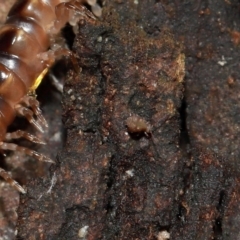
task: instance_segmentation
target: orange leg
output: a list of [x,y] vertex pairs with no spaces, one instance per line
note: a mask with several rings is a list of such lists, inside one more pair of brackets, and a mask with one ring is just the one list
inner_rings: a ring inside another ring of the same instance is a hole
[[14,139],[24,138],[32,142],[39,144],[46,144],[46,143],[35,136],[26,132],[21,130],[17,130],[17,131],[9,133],[6,133],[5,138],[6,141],[10,141]]
[[48,125],[44,117],[43,116],[41,111],[39,107],[39,103],[34,97],[30,96],[25,96],[20,103],[15,106],[16,111],[18,115],[25,117],[26,117],[29,122],[37,129],[41,132],[44,132],[43,127],[48,127]]
[[4,169],[0,168],[0,176],[7,182],[17,190],[22,193],[25,194],[26,192],[23,188],[23,187],[19,185],[19,183],[12,179],[12,178]]
[[[8,150],[17,152],[21,152],[25,154],[33,157],[40,161],[41,161],[52,163],[56,163],[51,159],[49,158],[44,155],[30,149],[23,147],[17,145],[12,143],[0,142],[0,149],[3,150]],[[39,139],[32,135],[20,130],[17,131],[12,133],[7,133],[6,136],[6,140],[16,139],[22,137],[23,137],[31,141],[42,144],[43,143]],[[19,183],[14,180],[4,169],[0,168],[0,176],[7,182],[17,190],[22,193],[25,194],[26,192],[23,188],[23,187],[19,185]]]
[[21,152],[25,154],[35,158],[40,161],[52,163],[56,163],[53,160],[46,156],[37,152],[27,148],[19,146],[16,144],[12,143],[0,142],[0,149],[4,150],[8,150],[12,151]]
[[63,57],[64,56],[69,57],[73,65],[75,71],[77,72],[79,71],[78,66],[77,60],[73,53],[69,49],[63,48],[58,44],[54,43],[51,49],[45,52],[38,54],[38,56],[37,57],[43,61],[46,68],[48,68],[52,66],[55,61]]
[[44,117],[43,117],[41,109],[40,110],[38,99],[37,101],[35,97],[26,95],[22,98],[21,103],[27,107],[32,109],[33,112],[42,124],[43,126],[48,127],[48,125]]

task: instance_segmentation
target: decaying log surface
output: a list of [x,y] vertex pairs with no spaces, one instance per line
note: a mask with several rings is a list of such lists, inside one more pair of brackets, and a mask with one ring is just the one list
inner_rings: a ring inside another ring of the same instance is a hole
[[175,20],[173,27],[178,36],[185,43],[186,65],[185,86],[186,124],[188,136],[188,159],[185,164],[184,192],[179,199],[180,213],[183,222],[173,225],[173,239],[239,239],[239,228],[240,206],[238,201],[240,192],[239,177],[239,154],[240,114],[239,96],[240,88],[239,81],[240,77],[239,70],[239,42],[240,32],[239,1],[219,1],[198,1],[199,4],[187,2],[178,5],[174,14],[169,4],[167,10]]
[[239,140],[239,51],[238,47],[240,34],[238,30],[240,25],[238,1],[197,1],[193,3],[186,1],[118,1],[104,0],[102,19],[97,21],[81,21],[73,49],[78,57],[80,73],[70,71],[66,80],[63,98],[63,121],[68,133],[65,146],[58,156],[57,164],[51,168],[51,178],[37,179],[28,184],[28,195],[21,197],[18,226],[18,239],[149,239],[164,240],[170,238],[175,240],[204,239],[239,239],[239,195],[238,147]]

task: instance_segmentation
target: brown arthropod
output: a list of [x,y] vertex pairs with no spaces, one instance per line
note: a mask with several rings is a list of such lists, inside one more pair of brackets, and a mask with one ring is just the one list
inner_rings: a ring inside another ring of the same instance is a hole
[[[155,140],[153,133],[156,128],[154,129],[152,125],[143,118],[137,115],[133,115],[133,116],[128,117],[126,121],[126,125],[128,133],[134,138],[136,138],[143,137],[144,135],[152,142],[153,148],[156,154],[156,155],[159,159],[161,158],[158,152],[159,144],[158,146],[158,141]],[[171,116],[167,115],[166,115],[159,119],[159,123],[158,128],[162,126]]]
[[150,136],[152,127],[151,126],[145,119],[140,117],[140,116],[135,115],[127,118],[126,123],[127,129],[130,134],[144,134],[148,137]]
[[[24,138],[33,142],[43,144],[41,140],[34,136],[26,132],[20,130],[11,133],[7,133],[7,128],[13,121],[17,114],[26,117],[30,123],[34,125],[38,130],[43,131],[43,127],[47,127],[47,124],[43,116],[39,107],[39,103],[32,94],[40,83],[50,67],[56,59],[64,55],[70,57],[75,64],[76,60],[73,56],[71,51],[57,44],[55,40],[56,36],[62,27],[68,22],[74,26],[81,17],[89,19],[94,19],[93,15],[82,5],[87,2],[92,8],[96,15],[100,15],[100,9],[95,0],[69,0],[19,0],[14,4],[9,13],[4,26],[0,28],[0,150],[9,150],[21,152],[34,157],[40,161],[53,162],[50,158],[27,148],[21,147],[13,143],[8,143],[13,139]],[[10,176],[5,170],[0,168],[0,176],[23,193],[26,191],[15,181]]]

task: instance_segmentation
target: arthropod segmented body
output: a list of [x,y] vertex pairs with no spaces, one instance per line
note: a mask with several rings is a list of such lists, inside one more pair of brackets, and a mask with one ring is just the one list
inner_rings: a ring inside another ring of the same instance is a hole
[[[34,157],[42,161],[52,162],[51,159],[35,151],[7,142],[11,140],[22,137],[27,139],[36,143],[44,143],[36,137],[26,132],[20,130],[11,133],[7,133],[7,128],[13,121],[16,115],[22,115],[39,130],[43,132],[43,126],[48,126],[39,107],[39,102],[32,96],[28,94],[36,89],[49,68],[58,57],[65,55],[72,56],[71,52],[55,43],[55,36],[68,21],[74,25],[81,16],[85,16],[92,17],[90,13],[83,7],[82,3],[87,3],[92,6],[96,13],[100,10],[95,0],[69,0],[19,0],[14,4],[9,13],[4,26],[0,30],[0,150],[6,150],[19,151]],[[0,168],[0,176],[23,193],[26,191],[15,181],[10,176],[6,171]]]
[[129,117],[128,117],[126,121],[126,125],[129,133],[137,133],[135,134],[143,133],[148,136],[151,132],[151,125],[144,119],[136,115],[134,115]]

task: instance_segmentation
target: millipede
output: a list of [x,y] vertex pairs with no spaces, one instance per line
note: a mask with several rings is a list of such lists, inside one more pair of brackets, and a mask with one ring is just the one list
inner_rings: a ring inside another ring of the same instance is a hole
[[[7,150],[21,152],[42,161],[53,163],[54,161],[42,154],[27,148],[19,146],[11,141],[15,139],[24,138],[32,142],[40,144],[45,144],[39,138],[22,130],[18,130],[13,132],[8,132],[8,128],[12,123],[16,116],[23,116],[37,129],[43,132],[45,127],[47,127],[47,123],[40,110],[39,103],[34,94],[35,91],[41,82],[43,78],[55,61],[62,56],[68,56],[75,65],[76,60],[70,50],[61,46],[56,40],[56,36],[68,21],[74,27],[81,17],[94,18],[93,14],[85,8],[83,4],[87,4],[92,8],[92,12],[97,16],[101,15],[101,9],[95,0],[72,0],[68,1],[64,0],[18,0],[12,7],[9,12],[5,23],[0,29],[0,151]],[[17,182],[2,168],[0,168],[0,175],[3,179],[22,193],[25,193],[24,188]]]

